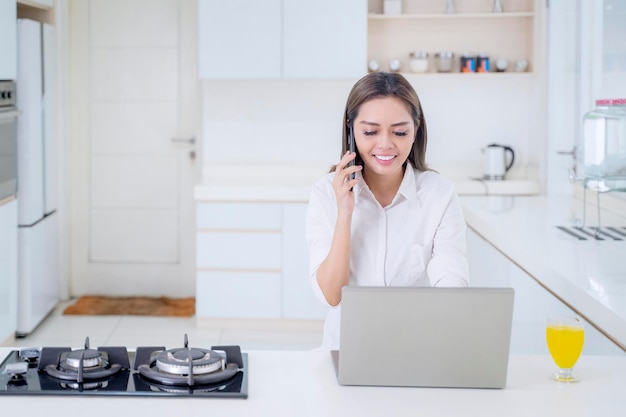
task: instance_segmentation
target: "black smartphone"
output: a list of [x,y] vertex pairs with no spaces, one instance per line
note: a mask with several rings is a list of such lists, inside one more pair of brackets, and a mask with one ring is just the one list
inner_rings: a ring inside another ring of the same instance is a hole
[[[353,127],[351,123],[350,122],[348,129],[349,129],[348,134],[348,141],[349,151],[352,153],[356,152],[355,137],[354,139]],[[352,173],[351,175],[350,173],[350,179],[352,180],[356,178],[356,173]],[[347,165],[350,166],[354,166],[356,158],[355,158]]]

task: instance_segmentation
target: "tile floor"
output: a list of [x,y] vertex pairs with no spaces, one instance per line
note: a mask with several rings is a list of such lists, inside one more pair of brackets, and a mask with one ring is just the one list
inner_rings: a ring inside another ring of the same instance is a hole
[[126,316],[84,316],[62,315],[63,309],[72,302],[62,303],[28,336],[11,341],[8,347],[26,347],[59,346],[82,347],[88,335],[91,347],[104,346],[125,346],[129,348],[140,346],[164,346],[168,349],[183,346],[184,334],[188,335],[189,345],[196,347],[208,347],[214,345],[235,344],[240,345],[243,350],[307,350],[317,348],[321,344],[323,323],[319,321],[287,321],[237,320],[204,320],[197,322],[195,317],[186,318]]

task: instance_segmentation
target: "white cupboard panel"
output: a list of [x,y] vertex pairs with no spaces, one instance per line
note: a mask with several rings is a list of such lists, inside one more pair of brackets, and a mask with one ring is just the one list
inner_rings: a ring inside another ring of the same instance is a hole
[[198,229],[214,229],[223,230],[227,229],[236,230],[279,230],[281,227],[281,206],[278,204],[252,203],[248,204],[236,203],[199,203],[197,206],[197,225]]
[[240,78],[279,78],[281,74],[282,45],[281,0],[198,0],[198,28],[199,74],[201,78],[231,79]]
[[283,210],[283,288],[283,312],[284,318],[295,319],[323,319],[326,315],[328,308],[314,297],[308,276],[308,254],[305,236],[305,223],[307,204],[285,204]]
[[156,155],[171,154],[173,145],[171,139],[177,136],[178,122],[178,106],[176,102],[105,102],[94,102],[91,107],[91,148],[93,153],[148,155]]
[[42,66],[41,39],[41,23],[26,19],[20,19],[17,24],[19,48],[17,66],[18,72],[17,81],[17,106],[22,112],[17,121],[18,161],[19,225],[31,225],[40,220],[44,213],[44,169],[43,164],[44,152],[42,136],[43,132],[43,121],[42,116],[43,108],[42,98],[43,82],[41,70]]
[[91,199],[93,207],[160,208],[176,208],[178,203],[178,176],[177,159],[173,156],[133,156],[99,155],[92,158],[91,177]]
[[17,38],[16,19],[17,15],[16,6],[16,1],[0,1],[0,51],[2,55],[2,59],[0,59],[0,80],[15,80],[17,73]]
[[[90,39],[93,47],[115,47],[144,46],[177,47],[178,39],[178,0],[90,0],[91,11],[90,16]],[[115,25],[110,24],[115,21]]]
[[172,263],[178,261],[178,217],[176,209],[123,209],[102,209],[94,208],[90,219],[89,254],[89,262],[105,262],[109,261],[126,262],[153,262]]
[[18,230],[17,223],[18,219],[17,208],[17,200],[0,205],[0,344],[14,335],[17,324],[17,306],[16,302],[17,298],[18,270],[18,252],[17,248],[18,244]]
[[158,48],[93,48],[91,59],[91,88],[93,100],[167,100],[176,101],[178,97],[178,50],[174,48]]
[[251,233],[199,232],[197,236],[197,268],[220,269],[224,268],[235,269],[267,269],[281,270],[281,233]]
[[272,319],[281,317],[281,278],[279,273],[254,272],[248,273],[209,271],[198,272],[196,288],[196,317],[234,318],[255,318]]
[[283,0],[283,78],[322,78],[359,77],[363,75],[367,60],[367,2],[362,0],[319,0],[315,1]]

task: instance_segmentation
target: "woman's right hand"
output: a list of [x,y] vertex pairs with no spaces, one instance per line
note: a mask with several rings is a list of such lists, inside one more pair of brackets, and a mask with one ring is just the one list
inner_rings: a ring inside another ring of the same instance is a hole
[[349,165],[356,157],[356,153],[347,151],[336,166],[334,180],[333,178],[332,186],[336,197],[339,213],[343,212],[346,214],[352,214],[354,207],[354,196],[352,189],[362,178],[358,175],[351,181],[350,175],[362,170],[362,166],[358,165]]

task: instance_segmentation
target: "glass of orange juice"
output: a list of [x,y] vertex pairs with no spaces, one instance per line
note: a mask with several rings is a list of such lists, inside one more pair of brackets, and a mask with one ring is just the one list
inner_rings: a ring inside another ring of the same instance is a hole
[[578,317],[568,316],[561,316],[548,318],[546,330],[546,337],[548,348],[552,358],[559,369],[553,377],[556,381],[563,382],[576,382],[577,380],[573,374],[573,368],[580,356],[584,345],[584,329],[582,321]]

